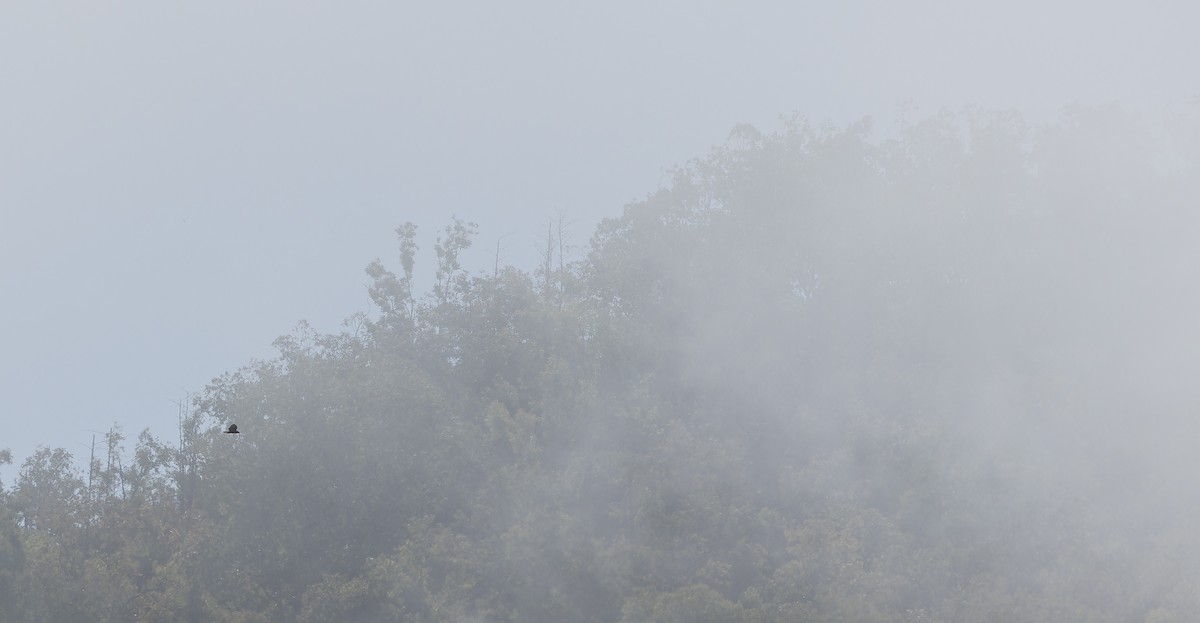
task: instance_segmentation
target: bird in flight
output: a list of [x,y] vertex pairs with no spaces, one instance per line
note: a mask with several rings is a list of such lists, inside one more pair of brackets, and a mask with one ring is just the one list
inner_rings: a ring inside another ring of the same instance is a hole
[[224,431],[225,434],[241,434],[236,424],[230,424],[227,430]]

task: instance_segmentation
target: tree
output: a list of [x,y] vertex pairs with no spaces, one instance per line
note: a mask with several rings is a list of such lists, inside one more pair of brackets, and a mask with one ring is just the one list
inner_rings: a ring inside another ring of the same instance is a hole
[[[1079,110],[1040,130],[1005,112],[938,116],[905,125],[891,140],[872,140],[870,123],[818,128],[793,118],[774,134],[738,127],[727,144],[676,171],[670,184],[599,225],[585,258],[565,263],[562,231],[551,224],[543,262],[532,274],[510,267],[472,276],[461,263],[476,228],[455,218],[438,239],[434,286],[426,296],[413,296],[415,225],[398,228],[400,271],[369,265],[376,311],[339,333],[322,335],[305,324],[275,342],[279,355],[222,376],[180,407],[177,447],[143,432],[127,460],[115,426],[84,482],[67,452],[43,449],[25,462],[11,495],[0,488],[0,599],[0,614],[21,620],[803,621],[1170,621],[1196,609],[1192,579],[1200,566],[1190,518],[1199,502],[1189,480],[1195,454],[1180,426],[1198,401],[1190,388],[1198,360],[1184,347],[1197,311],[1187,263],[1200,222],[1191,210],[1195,181],[1153,166],[1155,142],[1118,110]],[[233,420],[246,434],[220,433]]]

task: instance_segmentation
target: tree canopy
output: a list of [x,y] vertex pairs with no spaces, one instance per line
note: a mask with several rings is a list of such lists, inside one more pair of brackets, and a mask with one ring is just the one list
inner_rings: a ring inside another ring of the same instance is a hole
[[[432,291],[414,293],[416,225],[398,227],[398,263],[376,260],[367,268],[374,313],[350,317],[343,331],[324,335],[304,325],[275,343],[280,355],[223,375],[180,407],[178,440],[141,433],[128,454],[119,425],[83,471],[63,449],[42,449],[22,462],[16,481],[0,489],[0,621],[208,621],[811,622],[1180,621],[1196,610],[1200,547],[1194,452],[1197,294],[1192,261],[1198,232],[1195,117],[1177,116],[1155,125],[1114,108],[1075,108],[1051,125],[1033,127],[1015,113],[970,111],[907,123],[889,139],[873,139],[870,123],[817,128],[796,117],[771,134],[739,126],[725,145],[675,171],[670,183],[598,226],[584,256],[568,262],[554,243],[532,273],[510,267],[472,273],[458,261],[475,237],[475,225],[453,218],[438,238]],[[221,434],[234,421],[242,435]]]

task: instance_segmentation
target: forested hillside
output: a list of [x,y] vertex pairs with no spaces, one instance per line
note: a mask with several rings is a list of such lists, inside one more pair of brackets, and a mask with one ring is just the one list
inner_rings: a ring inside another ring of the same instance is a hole
[[[416,226],[398,228],[398,255],[367,267],[375,312],[350,318],[338,335],[301,329],[277,341],[279,356],[221,376],[181,408],[179,437],[125,439],[115,426],[85,471],[61,448],[17,458],[20,474],[0,491],[0,621],[458,622],[1183,622],[1200,609],[1200,515],[1197,407],[1197,162],[1200,124],[1182,115],[1153,126],[1115,109],[1076,109],[1046,127],[1031,127],[1015,114],[972,112],[906,124],[893,139],[873,139],[869,123],[834,129],[792,120],[774,135],[737,127],[726,145],[676,171],[671,183],[602,224],[572,262],[552,233],[536,271],[460,265],[474,227],[454,218],[436,240],[437,266],[415,265]],[[435,275],[429,292],[414,291],[422,270]]]

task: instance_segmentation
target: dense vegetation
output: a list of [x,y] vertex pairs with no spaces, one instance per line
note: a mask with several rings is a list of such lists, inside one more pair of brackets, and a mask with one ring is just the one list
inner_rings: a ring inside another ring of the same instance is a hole
[[[892,140],[872,140],[869,125],[816,129],[797,119],[773,136],[738,127],[724,147],[678,171],[672,183],[599,226],[583,259],[567,263],[552,236],[539,269],[471,273],[458,262],[474,227],[455,219],[438,239],[434,286],[414,294],[416,229],[399,228],[399,265],[374,262],[368,268],[376,313],[352,318],[338,335],[302,329],[278,341],[279,356],[216,379],[181,410],[178,440],[139,435],[129,451],[115,426],[85,471],[62,449],[43,449],[23,461],[15,482],[0,491],[0,621],[254,621],[771,622],[1185,621],[1197,612],[1200,548],[1189,415],[1195,411],[1194,366],[1196,187],[1187,118],[1169,119],[1171,142],[1120,110],[1078,110],[1038,129],[1009,114],[944,115],[906,126]],[[220,434],[233,421],[244,434]]]

